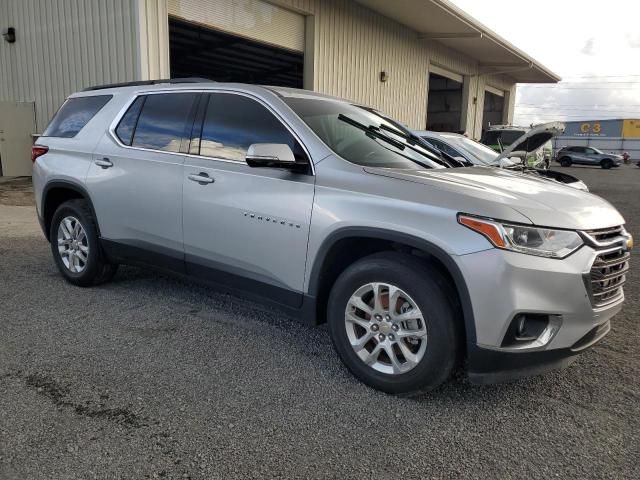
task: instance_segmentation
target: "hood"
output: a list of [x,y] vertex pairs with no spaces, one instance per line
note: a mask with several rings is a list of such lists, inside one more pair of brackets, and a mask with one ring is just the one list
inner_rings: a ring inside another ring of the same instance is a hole
[[[363,169],[368,173],[421,184],[429,187],[456,193],[462,197],[461,204],[468,214],[487,215],[488,209],[483,212],[483,205],[498,203],[511,208],[527,218],[534,224],[540,226],[579,230],[586,230],[611,227],[623,224],[624,220],[614,207],[602,198],[587,192],[572,188],[530,175],[489,167],[482,167],[451,169],[415,170],[367,167]],[[514,220],[506,218],[501,220]]]
[[525,155],[537,150],[554,137],[562,134],[565,130],[565,124],[561,122],[550,122],[536,126],[517,139],[496,158],[496,162],[499,162],[501,159],[510,157],[515,152],[524,152]]

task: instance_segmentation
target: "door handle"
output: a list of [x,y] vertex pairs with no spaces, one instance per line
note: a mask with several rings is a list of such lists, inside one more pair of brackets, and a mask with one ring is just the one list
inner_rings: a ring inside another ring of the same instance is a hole
[[202,184],[209,184],[214,183],[215,180],[207,175],[207,174],[202,172],[198,174],[189,174],[188,177],[189,180]]
[[107,157],[101,159],[97,159],[93,162],[97,165],[103,168],[104,169],[109,168],[113,166],[113,164]]

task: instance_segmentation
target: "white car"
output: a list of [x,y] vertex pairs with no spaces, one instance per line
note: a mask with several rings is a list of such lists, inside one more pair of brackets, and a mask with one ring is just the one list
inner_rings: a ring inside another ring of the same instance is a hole
[[587,185],[577,178],[562,172],[541,168],[529,167],[523,160],[551,139],[564,131],[564,123],[552,122],[546,124],[542,124],[525,133],[502,152],[498,153],[489,147],[459,134],[428,131],[415,131],[414,133],[435,148],[464,164],[471,166],[475,165],[507,168],[511,170],[518,170],[585,191],[589,191]]

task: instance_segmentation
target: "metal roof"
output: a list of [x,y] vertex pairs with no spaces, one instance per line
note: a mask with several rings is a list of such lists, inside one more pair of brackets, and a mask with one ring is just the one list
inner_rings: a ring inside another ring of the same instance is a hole
[[554,83],[562,80],[559,76],[494,32],[446,0],[355,0],[359,3],[416,31],[421,39],[435,41],[464,54],[479,62],[479,74],[502,73],[508,74],[518,82],[525,83]]

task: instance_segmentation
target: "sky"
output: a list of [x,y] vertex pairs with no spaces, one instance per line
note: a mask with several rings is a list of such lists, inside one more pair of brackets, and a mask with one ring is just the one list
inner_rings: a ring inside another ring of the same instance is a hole
[[514,123],[524,125],[555,120],[592,120],[612,118],[640,118],[640,0],[451,0],[450,1],[563,78],[562,82],[556,85],[540,84],[520,84],[517,91]]

